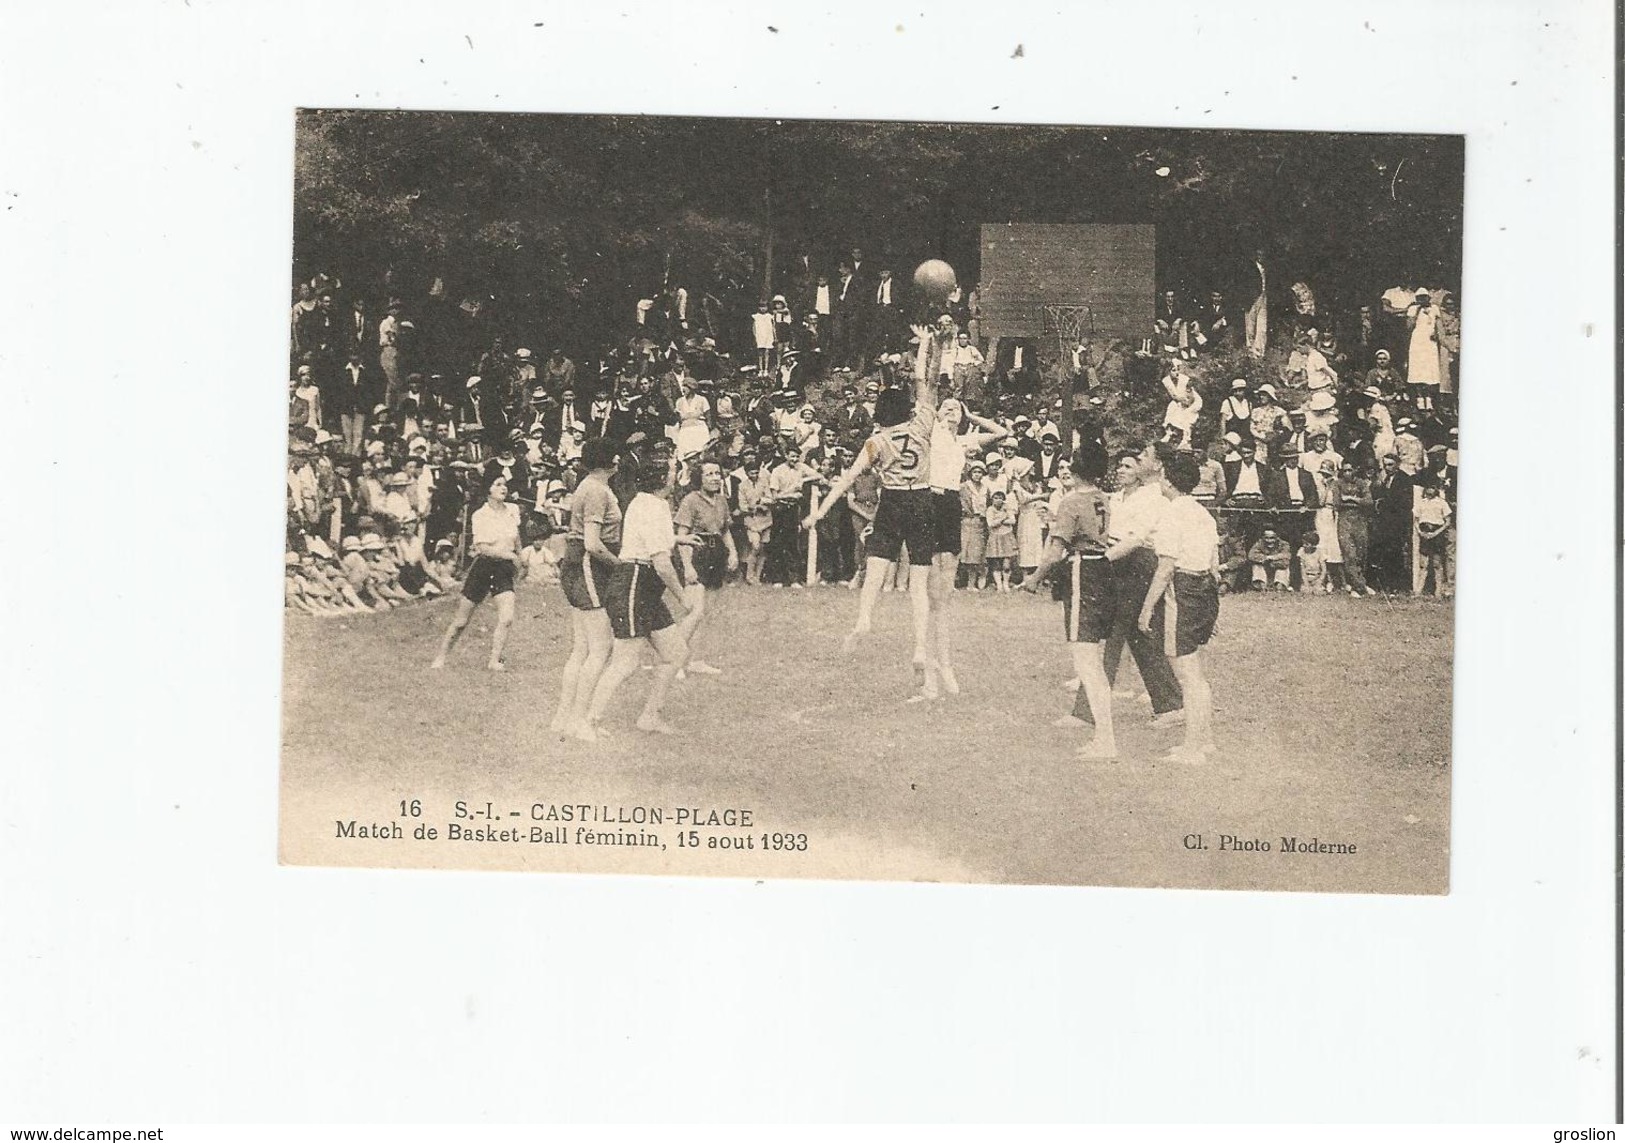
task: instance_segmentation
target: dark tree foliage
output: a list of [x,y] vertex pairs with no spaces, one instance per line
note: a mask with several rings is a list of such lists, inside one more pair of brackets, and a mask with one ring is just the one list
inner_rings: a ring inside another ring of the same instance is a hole
[[1459,137],[1007,126],[312,110],[298,116],[295,174],[295,275],[304,279],[322,269],[405,294],[439,276],[453,295],[485,298],[508,327],[584,346],[608,335],[662,282],[714,293],[739,319],[764,289],[769,249],[779,269],[805,251],[826,267],[856,244],[876,268],[889,263],[903,277],[924,257],[946,257],[967,283],[975,279],[982,222],[1154,222],[1162,284],[1190,293],[1232,286],[1261,249],[1279,285],[1303,278],[1332,306],[1347,306],[1399,283],[1457,287],[1461,260],[1463,144]]

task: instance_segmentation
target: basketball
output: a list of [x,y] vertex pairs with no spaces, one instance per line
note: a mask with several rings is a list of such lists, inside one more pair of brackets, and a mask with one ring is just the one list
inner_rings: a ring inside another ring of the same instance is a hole
[[931,259],[920,264],[914,272],[914,284],[927,296],[935,300],[944,300],[958,286],[954,270],[947,262],[937,259]]

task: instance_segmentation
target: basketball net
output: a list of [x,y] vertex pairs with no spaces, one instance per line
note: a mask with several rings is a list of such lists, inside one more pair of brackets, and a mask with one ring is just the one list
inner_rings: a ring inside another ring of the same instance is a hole
[[1084,304],[1047,304],[1042,307],[1044,333],[1054,335],[1062,363],[1069,361],[1076,344],[1093,334],[1092,307]]

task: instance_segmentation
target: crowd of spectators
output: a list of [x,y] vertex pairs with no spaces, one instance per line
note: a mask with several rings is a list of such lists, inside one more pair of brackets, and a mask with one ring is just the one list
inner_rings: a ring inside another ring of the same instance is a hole
[[476,340],[452,328],[471,303],[451,308],[439,279],[416,302],[389,280],[361,290],[325,272],[298,284],[292,312],[289,414],[287,597],[290,606],[316,615],[387,609],[448,591],[463,569],[469,513],[498,474],[523,510],[536,569],[551,575],[587,439],[613,437],[631,463],[667,465],[674,490],[693,482],[701,457],[722,462],[743,583],[796,587],[858,583],[879,485],[869,474],[807,534],[798,525],[872,431],[874,402],[882,388],[909,383],[911,326],[924,321],[955,332],[931,364],[940,385],[1010,434],[967,462],[961,493],[964,590],[1007,591],[1038,565],[1050,513],[1070,480],[1065,458],[1086,434],[1111,444],[1120,397],[1145,401],[1161,382],[1163,447],[1195,450],[1203,464],[1197,495],[1219,518],[1226,589],[1372,593],[1451,592],[1457,441],[1454,412],[1460,325],[1453,297],[1440,291],[1392,289],[1340,319],[1320,312],[1307,284],[1292,284],[1289,313],[1271,318],[1261,262],[1259,298],[1234,311],[1221,290],[1183,304],[1175,290],[1160,294],[1147,338],[1111,347],[1131,369],[1103,369],[1101,348],[1080,342],[1047,387],[1038,382],[1035,345],[987,361],[974,286],[929,307],[910,286],[854,248],[826,274],[802,257],[753,314],[726,315],[679,285],[652,292],[590,358],[578,362],[561,345],[510,346],[502,330]]

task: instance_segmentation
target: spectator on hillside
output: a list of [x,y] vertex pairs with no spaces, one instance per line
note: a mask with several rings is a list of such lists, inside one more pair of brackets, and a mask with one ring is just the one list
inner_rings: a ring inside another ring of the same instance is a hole
[[1390,453],[1381,457],[1381,471],[1372,489],[1374,503],[1368,571],[1370,582],[1381,591],[1399,594],[1409,593],[1411,584],[1410,543],[1413,519],[1412,511],[1414,500],[1412,479],[1400,470],[1397,456]]
[[1162,384],[1170,399],[1165,410],[1163,420],[1164,429],[1178,429],[1184,441],[1192,440],[1194,428],[1203,408],[1202,399],[1190,376],[1181,369],[1175,369],[1162,376]]

